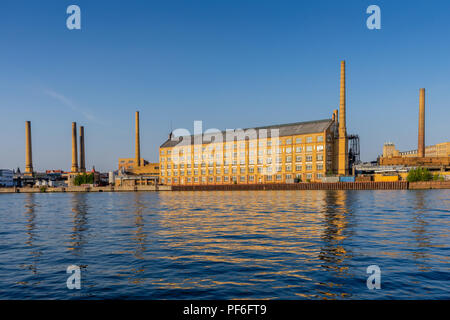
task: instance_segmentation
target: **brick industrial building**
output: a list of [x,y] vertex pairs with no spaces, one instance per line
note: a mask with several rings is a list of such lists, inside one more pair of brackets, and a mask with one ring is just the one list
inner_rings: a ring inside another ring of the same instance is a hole
[[427,167],[431,169],[443,171],[444,172],[450,170],[450,142],[446,142],[426,147],[425,144],[425,89],[421,87],[419,94],[419,113],[418,136],[418,149],[402,152],[396,149],[394,143],[385,143],[383,147],[383,155],[379,160],[380,165],[399,165],[415,167]]
[[298,181],[319,181],[328,173],[346,176],[349,172],[349,160],[348,139],[346,127],[346,111],[345,62],[341,61],[340,100],[339,110],[334,110],[331,118],[322,120],[267,126],[240,130],[230,130],[219,132],[177,137],[170,134],[168,140],[161,145],[159,151],[160,183],[170,185],[225,184],[291,183]]

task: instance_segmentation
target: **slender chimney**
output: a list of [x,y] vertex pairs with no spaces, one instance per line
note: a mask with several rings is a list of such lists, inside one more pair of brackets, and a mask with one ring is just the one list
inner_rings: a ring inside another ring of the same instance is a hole
[[26,125],[25,129],[26,133],[26,162],[25,173],[29,175],[33,175],[32,155],[32,149],[31,130],[31,123],[30,121],[26,121]]
[[345,65],[345,61],[341,61],[341,68],[340,89],[340,94],[339,121],[339,125],[340,133],[346,134],[346,86]]
[[140,154],[140,143],[139,124],[139,111],[136,111],[135,116],[135,161],[136,167],[139,167],[141,165],[140,160],[141,159]]
[[418,157],[425,157],[425,89],[421,87],[420,91],[419,106],[419,119],[418,138]]
[[341,66],[340,89],[340,95],[339,118],[339,127],[338,134],[339,132],[338,153],[338,173],[341,175],[348,175],[348,145],[346,127],[346,86],[345,65],[345,61],[341,61]]
[[337,123],[338,121],[338,111],[336,108],[333,112],[332,119],[334,121]]
[[85,145],[84,140],[85,142],[84,135],[84,126],[80,126],[80,166],[80,172],[86,172],[85,159]]
[[75,173],[78,172],[77,147],[77,133],[76,122],[72,122],[72,161],[71,172]]

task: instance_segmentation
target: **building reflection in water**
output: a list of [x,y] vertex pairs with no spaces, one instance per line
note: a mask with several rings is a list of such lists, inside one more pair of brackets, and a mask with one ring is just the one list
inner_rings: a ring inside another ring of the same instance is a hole
[[147,235],[145,231],[145,225],[144,216],[146,212],[145,200],[146,194],[141,192],[135,192],[134,195],[134,200],[133,202],[134,206],[133,210],[134,220],[134,229],[132,237],[132,241],[135,247],[133,254],[135,258],[142,261],[142,263],[136,263],[132,269],[131,268],[132,276],[129,280],[131,283],[136,284],[144,283],[146,279],[145,278],[145,266],[144,256],[146,251]]
[[36,243],[38,241],[36,219],[36,209],[37,205],[36,201],[35,194],[31,193],[27,193],[25,196],[25,205],[24,205],[26,221],[26,232],[28,237],[25,243],[30,249],[31,260],[30,264],[25,264],[24,267],[30,269],[33,275],[38,275],[38,267],[37,267],[39,259],[42,253],[39,247]]
[[425,195],[426,191],[422,190],[417,190],[413,192],[415,196],[414,210],[412,210],[412,215],[413,226],[411,230],[414,236],[415,244],[415,249],[412,254],[414,259],[415,260],[420,271],[427,271],[431,268],[425,263],[429,257],[427,248],[431,246],[431,238],[427,228],[429,224],[426,220],[427,211],[426,206],[426,202]]
[[[345,240],[353,235],[354,222],[351,202],[357,200],[353,198],[352,193],[344,190],[325,190],[324,221],[324,227],[322,236],[323,244],[320,250],[321,267],[326,271],[330,271],[334,273],[330,278],[337,279],[344,279],[353,276],[349,274],[350,270],[348,262],[352,257],[352,252],[344,244]],[[327,292],[325,288],[318,291],[330,298],[338,297],[336,293]],[[342,284],[329,282],[322,284],[326,287],[331,288],[343,286]],[[344,292],[340,292],[338,296],[345,297],[351,294]]]
[[350,234],[347,228],[352,214],[350,208],[347,204],[347,191],[341,191],[327,190],[325,194],[324,221],[323,238],[324,245],[321,249],[320,258],[324,262],[323,267],[329,269],[331,269],[339,273],[344,272],[348,268],[344,266],[344,262],[350,253],[343,247],[343,242]]
[[[211,192],[174,193],[160,193],[160,207],[168,208],[161,217],[158,238],[174,240],[166,243],[168,252],[177,252],[164,257],[175,264],[194,263],[209,266],[201,278],[188,277],[179,282],[164,283],[166,289],[181,289],[206,288],[219,285],[266,286],[279,280],[290,290],[297,286],[299,294],[305,292],[299,283],[315,281],[311,276],[317,260],[323,260],[324,267],[332,268],[339,272],[344,272],[344,261],[348,255],[341,242],[346,236],[345,230],[349,213],[346,209],[345,194],[329,193],[328,195],[323,191],[264,191],[228,192]],[[208,280],[208,272],[213,271],[214,265],[227,264],[251,272],[244,283],[237,283],[235,278],[232,282],[220,282],[214,272]],[[278,288],[274,288],[274,299]]]
[[86,244],[87,232],[89,227],[88,222],[88,215],[89,207],[87,203],[88,193],[71,193],[72,215],[73,222],[72,231],[70,238],[71,240],[69,250],[73,250],[72,251],[74,255],[82,255],[84,246]]

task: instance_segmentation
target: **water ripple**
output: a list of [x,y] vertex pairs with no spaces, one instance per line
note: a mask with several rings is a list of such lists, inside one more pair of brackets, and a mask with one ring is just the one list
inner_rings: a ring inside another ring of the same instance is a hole
[[[450,247],[449,242],[450,220],[450,190],[386,191],[306,191],[246,191],[130,193],[28,194],[0,194],[0,299],[312,299],[450,299]],[[366,288],[366,267],[373,264],[379,265],[382,271],[382,290],[371,291]],[[66,288],[67,265],[81,265],[82,289],[75,292]]]

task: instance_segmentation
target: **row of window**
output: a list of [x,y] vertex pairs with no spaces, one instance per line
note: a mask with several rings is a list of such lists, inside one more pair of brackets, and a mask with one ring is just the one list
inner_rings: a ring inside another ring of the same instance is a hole
[[[193,175],[199,175],[199,170],[189,170],[185,171],[181,170],[179,171],[161,171],[161,176],[170,176],[172,175],[177,176],[177,175],[184,176],[186,172],[187,176]],[[270,166],[265,168],[261,167],[257,167],[257,173],[262,174],[276,172],[282,172],[283,166],[278,166],[272,167]],[[201,175],[222,175],[222,170],[218,168],[214,169],[201,169],[200,171]],[[306,164],[306,166],[298,165],[295,166],[295,171],[302,171],[303,167],[307,171],[313,171],[313,164]],[[248,169],[244,167],[240,167],[238,171],[242,174],[249,173],[254,173],[255,171],[254,167],[249,167]],[[318,171],[322,171],[324,168],[322,163],[318,163],[314,168]],[[293,171],[293,166],[289,165],[284,166],[284,171],[287,172]],[[238,170],[235,166],[231,171],[232,174],[237,174]],[[224,168],[223,173],[228,175],[230,171],[228,168]],[[329,162],[328,169],[332,166]]]
[[[307,155],[303,158],[302,156],[298,155],[293,158],[292,156],[288,156],[284,157],[284,163],[292,163],[295,158],[295,163],[302,163],[304,158],[306,162],[313,162],[313,155]],[[162,163],[160,167],[163,169],[167,168],[168,169],[179,169],[177,168],[183,169],[184,167],[188,168],[192,167],[191,163],[181,163],[179,164],[175,163],[171,164],[171,163],[166,164],[166,165]],[[256,164],[261,165],[265,164],[269,165],[272,164],[272,158],[266,158],[264,163],[264,158],[257,158]],[[213,167],[214,165],[218,166],[222,165],[222,163],[213,161],[209,161],[209,163],[203,162],[201,163],[200,167],[207,167],[205,166]],[[237,165],[238,161],[236,160],[230,161],[226,159],[223,162],[223,165],[227,166],[228,165]],[[323,161],[324,159],[323,154],[317,154],[315,158],[316,161]],[[283,163],[283,158],[278,156],[275,160],[275,163]],[[246,165],[246,159],[240,159],[239,164],[242,165]],[[249,159],[249,165],[254,165],[255,163],[255,159]],[[200,164],[194,163],[193,167],[198,168]]]
[[121,160],[120,162],[121,164],[128,163],[134,163],[134,160],[130,160],[126,161],[127,160]]
[[[274,151],[278,154],[286,153],[290,154],[294,152],[296,153],[307,152],[313,152],[315,149],[318,153],[324,150],[324,145],[321,144],[316,146],[312,145],[304,147],[298,146],[294,148],[290,147],[282,148],[278,148]],[[247,153],[251,158],[257,154],[258,156],[271,155],[272,153],[272,149],[264,150],[258,150],[256,153],[254,149],[247,152],[243,151],[239,153],[240,157],[244,157]],[[237,152],[231,153],[226,153],[216,152],[215,154],[216,158],[223,157],[227,158],[228,157],[232,157],[236,158],[238,154]],[[194,151],[193,155],[194,159],[199,159],[199,157],[206,159],[208,154],[204,152],[201,154],[198,152]],[[161,156],[161,161],[170,161],[170,157],[165,158]],[[185,153],[181,149],[178,154],[182,158]],[[216,150],[211,150],[209,156],[210,158],[214,158],[214,153],[212,152]],[[331,149],[331,145],[327,145],[327,150],[330,151]],[[165,154],[161,150],[161,155]],[[178,158],[175,154],[174,159]],[[188,157],[191,155],[186,153]]]
[[[292,145],[293,141],[297,144],[303,143],[303,138],[297,138],[294,140],[291,138],[285,139],[280,139],[280,145]],[[258,144],[259,147],[271,147],[272,145],[270,140],[265,143],[264,141],[260,141]],[[237,149],[238,144],[225,144],[224,146],[225,150]],[[194,146],[194,152],[199,152],[200,147],[204,153],[208,147],[202,147]],[[169,156],[172,152],[171,149],[167,150],[161,149],[161,155],[168,154]],[[305,142],[308,143],[313,143],[313,137],[306,137]],[[240,142],[238,146],[242,149],[246,148],[246,142]],[[323,142],[323,136],[317,136],[315,142]],[[256,143],[252,141],[247,145],[251,148],[254,148],[256,145]],[[208,148],[211,152],[214,148],[214,146],[209,146]],[[331,136],[327,136],[327,141],[331,141]]]
[[[237,176],[230,176],[202,177],[187,177],[186,179],[182,178],[178,179],[179,178],[162,178],[161,181],[162,184],[181,183],[199,183],[197,182],[206,183],[215,183],[244,182],[255,182],[256,177],[252,175],[248,176],[239,176],[239,181]],[[279,182],[283,181],[283,175],[280,174],[276,175],[267,175],[263,177],[258,177],[258,182],[270,182],[274,181]],[[286,174],[284,178],[286,182],[292,181],[295,176],[295,179],[303,179],[301,174],[296,175]],[[312,173],[307,173],[305,176],[306,180],[310,180],[314,178]],[[317,179],[323,179],[323,173],[318,173],[315,175]]]

